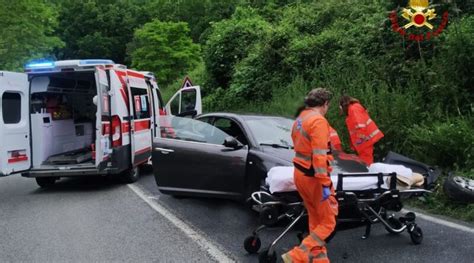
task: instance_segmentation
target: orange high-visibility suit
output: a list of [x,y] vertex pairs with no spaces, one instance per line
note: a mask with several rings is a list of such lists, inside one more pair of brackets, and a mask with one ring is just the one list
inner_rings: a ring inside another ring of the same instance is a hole
[[370,117],[365,109],[361,104],[357,103],[353,103],[348,106],[348,113],[346,119],[346,123],[348,130],[350,134],[351,146],[358,154],[361,159],[368,165],[373,164],[373,145],[377,142],[384,137],[383,133],[380,131],[375,123]]
[[[302,111],[293,126],[292,137],[296,154],[293,160],[295,166],[294,177],[295,184],[303,200],[308,213],[309,223],[309,234],[302,242],[300,246],[294,248],[290,251],[282,256],[285,262],[329,262],[325,245],[325,240],[331,235],[335,228],[336,224],[336,217],[338,213],[338,205],[334,195],[334,189],[329,174],[331,168],[329,162],[333,160],[329,154],[329,125],[326,119],[321,115],[310,109]],[[330,187],[331,194],[329,198],[323,201],[323,186]]]
[[332,149],[339,151],[342,151],[342,144],[339,136],[338,135],[337,131],[331,126],[329,126],[330,130],[330,141]]

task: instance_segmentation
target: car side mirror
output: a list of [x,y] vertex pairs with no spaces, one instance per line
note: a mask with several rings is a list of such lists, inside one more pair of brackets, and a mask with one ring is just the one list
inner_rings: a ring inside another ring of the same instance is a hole
[[237,149],[242,147],[243,145],[239,142],[233,137],[229,136],[230,137],[226,137],[223,145],[226,147]]

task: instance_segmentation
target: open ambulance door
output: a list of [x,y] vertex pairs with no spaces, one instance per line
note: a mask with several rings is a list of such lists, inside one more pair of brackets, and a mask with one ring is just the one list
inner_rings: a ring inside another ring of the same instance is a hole
[[96,101],[97,105],[96,120],[96,129],[95,152],[95,164],[100,172],[106,168],[111,156],[112,151],[110,139],[111,127],[111,114],[110,105],[109,84],[109,80],[106,72],[102,67],[97,67],[95,72],[97,87],[97,97]]
[[29,87],[27,75],[22,73],[4,72],[0,71],[0,176],[4,176],[28,170],[31,166],[30,126],[29,113]]
[[202,105],[200,87],[198,86],[194,86],[190,87],[186,87],[181,89],[176,93],[173,96],[167,104],[166,109],[167,113],[172,115],[179,116],[193,116],[193,117],[202,113]]

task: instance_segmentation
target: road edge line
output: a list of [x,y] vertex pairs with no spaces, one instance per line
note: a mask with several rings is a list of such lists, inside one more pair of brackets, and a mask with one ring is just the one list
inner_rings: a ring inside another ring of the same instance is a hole
[[184,234],[197,244],[209,254],[212,258],[218,262],[235,262],[235,260],[231,258],[224,253],[216,246],[206,238],[195,230],[185,222],[177,217],[172,213],[165,207],[149,199],[143,190],[137,186],[130,184],[126,185],[144,201],[154,210],[164,217],[169,221],[176,227],[181,230]]
[[[417,218],[420,218],[431,222],[449,227],[466,232],[473,233],[474,233],[474,228],[473,228],[459,224],[442,219],[431,216],[418,211],[414,211],[416,214]],[[401,213],[405,213],[411,211],[407,209],[402,209]]]

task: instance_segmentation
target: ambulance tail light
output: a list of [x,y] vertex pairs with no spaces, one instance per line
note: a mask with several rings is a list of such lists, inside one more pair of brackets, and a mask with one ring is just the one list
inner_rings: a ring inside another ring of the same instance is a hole
[[119,117],[120,116],[115,115],[113,116],[112,117],[111,127],[112,137],[112,147],[122,146],[122,132],[121,121]]

